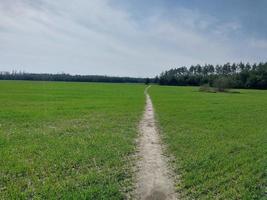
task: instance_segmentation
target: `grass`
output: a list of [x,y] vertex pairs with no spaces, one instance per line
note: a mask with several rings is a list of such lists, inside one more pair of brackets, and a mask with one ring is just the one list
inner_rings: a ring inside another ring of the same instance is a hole
[[168,144],[168,148],[171,153],[176,159],[174,165],[176,173],[180,175],[180,181],[177,185],[177,188],[185,199],[266,199],[267,139],[267,91],[251,90],[240,90],[240,94],[230,93],[208,93],[198,92],[198,88],[190,87],[167,87],[153,86],[150,91],[162,132],[164,141]]
[[[137,135],[137,126],[144,108],[144,85],[119,84],[65,83],[18,81],[0,81],[0,199],[124,199],[127,192],[132,189],[130,157],[134,150],[135,146],[134,140]],[[149,91],[153,101],[162,132],[164,141],[168,144],[168,149],[176,159],[174,164],[176,173],[180,175],[180,180],[176,187],[185,199],[266,199],[267,139],[267,92],[256,90],[240,90],[240,93],[208,93],[198,92],[198,88],[190,87],[167,87],[153,86]]]
[[129,156],[134,150],[134,139],[137,135],[136,128],[144,107],[144,86],[140,85],[68,83],[13,81],[0,81],[0,199],[123,199],[127,190],[131,185],[131,173],[129,167]]

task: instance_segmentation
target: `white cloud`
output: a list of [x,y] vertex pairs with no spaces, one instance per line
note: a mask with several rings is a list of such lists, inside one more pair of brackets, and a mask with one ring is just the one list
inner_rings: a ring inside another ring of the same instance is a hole
[[75,74],[101,74],[126,76],[153,76],[170,67],[200,63],[220,63],[243,58],[240,52],[238,56],[235,55],[236,45],[229,35],[234,31],[241,29],[241,25],[235,22],[220,22],[215,18],[197,11],[182,8],[178,8],[176,12],[166,16],[166,10],[162,9],[149,16],[144,16],[143,20],[133,18],[129,10],[114,7],[111,0],[81,0],[77,1],[67,0],[59,0],[55,1],[49,0],[16,0],[11,3],[7,0],[1,0],[0,5],[0,66],[1,70],[11,70],[11,67],[21,70],[32,72],[65,72]]

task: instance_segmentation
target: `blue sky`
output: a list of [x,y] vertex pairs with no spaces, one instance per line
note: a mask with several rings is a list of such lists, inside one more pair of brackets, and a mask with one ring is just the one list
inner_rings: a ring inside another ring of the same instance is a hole
[[129,1],[121,0],[81,0],[77,1],[69,0],[0,0],[0,71],[6,71],[17,70],[29,72],[40,72],[57,73],[62,72],[74,74],[93,74],[127,76],[152,77],[167,69],[185,65],[210,63],[215,64],[221,64],[227,62],[258,62],[267,60],[267,1],[263,0],[172,0],[133,0]]

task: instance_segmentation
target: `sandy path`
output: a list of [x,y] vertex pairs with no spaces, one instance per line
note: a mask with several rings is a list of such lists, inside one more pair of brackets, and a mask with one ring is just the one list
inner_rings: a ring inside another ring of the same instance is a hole
[[163,154],[161,142],[160,137],[155,124],[154,112],[152,103],[150,97],[146,92],[149,87],[145,90],[146,100],[146,105],[144,115],[142,120],[140,123],[140,131],[141,135],[139,139],[138,154],[140,158],[137,164],[138,169],[137,173],[136,190],[136,198],[143,200],[164,200],[171,199],[169,200],[177,199],[174,187],[174,183],[171,177],[171,173],[168,167],[166,158]]

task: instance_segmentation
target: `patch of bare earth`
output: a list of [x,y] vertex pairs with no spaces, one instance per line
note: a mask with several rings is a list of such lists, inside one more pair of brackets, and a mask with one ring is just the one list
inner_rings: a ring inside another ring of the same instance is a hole
[[147,93],[147,88],[145,93],[146,97],[146,105],[144,115],[142,120],[140,123],[140,134],[138,150],[138,155],[139,159],[137,165],[137,170],[136,185],[135,198],[142,200],[173,200],[178,198],[175,192],[173,178],[172,180],[170,168],[168,168],[167,159],[163,154],[163,151],[161,141],[155,121],[154,114],[153,106],[150,97]]

